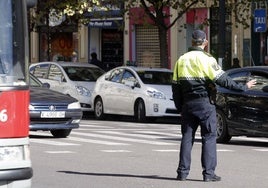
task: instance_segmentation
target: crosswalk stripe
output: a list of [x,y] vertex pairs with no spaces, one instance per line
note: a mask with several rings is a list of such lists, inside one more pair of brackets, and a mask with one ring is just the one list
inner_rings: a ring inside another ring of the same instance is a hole
[[[115,135],[128,136],[144,138],[153,139],[157,139],[166,138],[166,136],[164,135],[159,136],[153,135],[136,134],[134,133],[126,133],[114,131],[94,131],[98,133],[111,134]],[[178,137],[177,134],[176,137]]]
[[68,151],[45,151],[46,153],[55,154],[65,154],[70,153],[74,153],[76,152]]
[[134,132],[148,134],[161,135],[175,137],[180,137],[178,136],[182,137],[181,136],[180,134],[176,134],[163,132],[149,131],[136,131]]
[[217,149],[217,152],[234,152],[234,150],[222,149]]
[[38,139],[34,138],[33,140],[31,137],[30,142],[31,143],[35,143],[44,144],[58,146],[70,146],[79,145],[81,144],[69,143],[61,142],[48,140],[46,139]]
[[114,127],[101,125],[85,124],[81,124],[80,122],[79,129],[82,127],[91,128],[112,128]]
[[252,149],[255,151],[268,152],[268,149]]
[[102,152],[113,153],[121,153],[130,152],[132,151],[126,150],[101,150]]
[[74,132],[71,134],[83,136],[94,137],[108,139],[124,141],[140,143],[156,145],[175,145],[174,143],[160,142],[156,141],[152,141],[140,139],[126,138],[114,136],[105,135],[90,133],[86,133]]
[[167,149],[165,150],[154,150],[152,151],[161,152],[179,152],[179,150],[173,149]]
[[128,145],[130,144],[123,143],[119,143],[107,141],[96,140],[90,139],[81,138],[77,137],[71,137],[73,136],[67,138],[67,139],[75,141],[90,143],[98,144],[107,145]]

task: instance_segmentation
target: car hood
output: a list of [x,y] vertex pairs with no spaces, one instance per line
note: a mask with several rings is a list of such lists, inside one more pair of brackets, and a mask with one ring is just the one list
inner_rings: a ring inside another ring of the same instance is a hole
[[36,87],[30,87],[30,103],[40,103],[44,102],[49,103],[69,103],[77,102],[78,101],[74,98],[58,92],[46,88]]
[[91,82],[85,81],[72,81],[74,82],[76,86],[82,86],[86,88],[91,91],[93,91],[94,87],[96,82],[95,81]]
[[146,84],[144,85],[148,88],[147,89],[153,90],[157,90],[163,92],[166,97],[171,99],[172,97],[172,89],[171,85],[156,85]]

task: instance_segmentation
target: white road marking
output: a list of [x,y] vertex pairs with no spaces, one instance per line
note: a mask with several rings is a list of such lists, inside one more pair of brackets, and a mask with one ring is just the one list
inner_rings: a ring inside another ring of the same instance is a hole
[[65,154],[70,153],[74,153],[76,152],[68,151],[45,151],[45,153],[56,154]]
[[53,141],[45,139],[37,139],[33,138],[33,140],[31,137],[30,142],[31,143],[35,143],[44,144],[58,146],[77,146],[81,144],[69,143],[63,142]]
[[78,129],[80,129],[80,127],[93,128],[114,128],[110,126],[99,125],[85,124],[81,124],[81,122]]
[[234,152],[234,150],[222,149],[217,149],[218,152]]
[[[128,145],[130,144],[123,143],[119,143],[107,141],[96,140],[80,138],[78,137],[74,137],[68,136],[70,137],[59,139],[63,142],[56,141],[52,141],[47,139],[40,139],[32,138],[31,137],[30,142],[34,142],[43,144],[52,145],[66,146],[73,145],[80,145],[82,144],[70,143],[66,143],[66,141],[71,140],[81,142],[92,143],[96,144],[111,145]],[[33,135],[44,136],[50,136],[50,134],[45,132],[32,132],[29,134]],[[73,134],[72,132],[71,134]]]
[[123,143],[119,143],[108,141],[104,141],[98,140],[88,139],[76,137],[67,137],[69,138],[65,138],[67,139],[80,142],[92,143],[96,144],[109,145],[129,145],[131,144]]
[[267,152],[268,152],[268,149],[253,149],[254,151]]
[[240,137],[232,137],[232,140],[239,140],[250,141],[265,142],[267,143],[268,141],[268,139],[264,138],[255,138],[249,137],[251,138],[242,136]]
[[136,131],[134,132],[146,134],[161,135],[169,136],[174,137],[181,137],[181,135],[179,134],[175,134],[163,132],[149,131]]
[[133,151],[125,150],[101,150],[102,152],[113,153],[122,153],[131,152]]
[[126,138],[114,136],[105,135],[89,133],[85,133],[73,132],[72,134],[83,136],[94,137],[108,139],[124,141],[140,143],[156,145],[176,145],[173,143],[162,142],[154,141],[144,140],[140,139]]
[[[150,135],[139,134],[131,133],[126,133],[114,131],[94,131],[98,133],[111,134],[116,135],[127,136],[131,136],[143,138],[153,139],[157,139],[166,138],[166,136],[162,136]],[[177,135],[176,136],[177,138]]]
[[165,150],[154,150],[152,151],[161,152],[179,152],[179,150],[173,149],[167,149]]

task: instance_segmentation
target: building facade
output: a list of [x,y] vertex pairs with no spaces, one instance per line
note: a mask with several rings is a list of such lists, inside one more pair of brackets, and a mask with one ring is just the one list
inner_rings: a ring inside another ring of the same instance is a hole
[[[134,18],[124,17],[120,16],[120,10],[116,9],[110,18],[102,19],[92,19],[88,25],[82,25],[78,27],[64,31],[56,31],[50,39],[51,58],[47,58],[48,40],[41,30],[31,33],[31,62],[43,61],[48,59],[53,60],[73,60],[73,56],[76,55],[77,61],[89,63],[91,53],[96,51],[99,59],[107,65],[107,70],[117,66],[133,63],[140,66],[160,67],[160,57],[158,41],[159,41],[157,28],[153,25],[149,26],[143,22],[143,17],[144,11],[140,8],[134,8],[130,11],[140,17]],[[191,34],[194,29],[199,28],[204,29],[207,33],[209,41],[208,51],[216,58],[219,58],[219,12],[219,8],[205,7],[196,7],[189,10],[168,32],[168,68],[172,69],[179,56],[186,52],[191,43]],[[235,20],[233,15],[229,12],[226,12],[225,25],[225,52],[223,64],[224,69],[230,69],[233,58],[239,58],[241,66],[265,65],[268,60],[267,35],[267,30],[261,32],[254,30],[254,20],[249,20],[250,27],[245,29],[243,25],[234,24]],[[173,15],[177,15],[177,10],[166,8],[165,10]],[[261,7],[260,5],[252,4],[252,11]],[[170,17],[166,22],[169,23],[173,21],[174,17]],[[209,19],[209,25],[203,24],[208,22]]]

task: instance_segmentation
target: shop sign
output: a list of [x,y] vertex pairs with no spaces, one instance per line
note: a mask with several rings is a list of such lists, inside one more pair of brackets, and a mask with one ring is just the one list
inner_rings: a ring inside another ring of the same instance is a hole
[[254,14],[254,31],[257,32],[266,32],[266,9],[255,9]]
[[123,25],[121,24],[123,23],[122,20],[94,20],[94,21],[92,20],[90,21],[88,26],[94,28],[117,28]]

